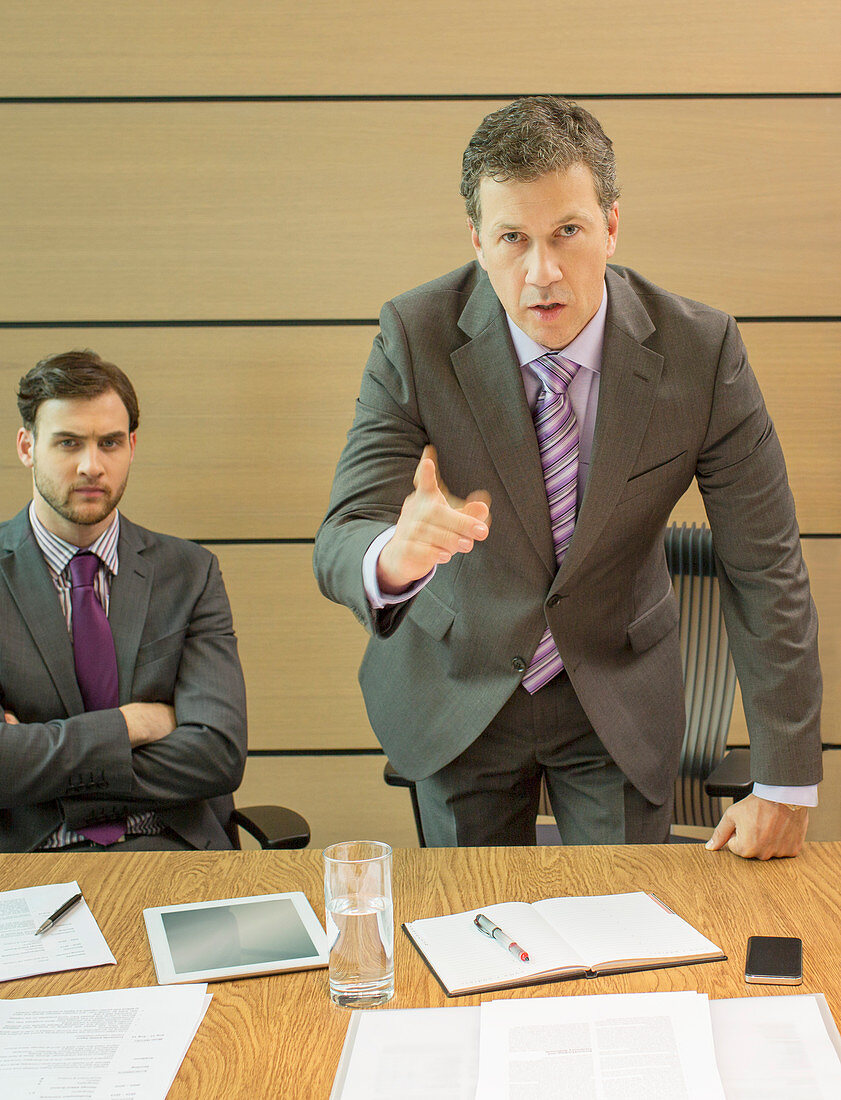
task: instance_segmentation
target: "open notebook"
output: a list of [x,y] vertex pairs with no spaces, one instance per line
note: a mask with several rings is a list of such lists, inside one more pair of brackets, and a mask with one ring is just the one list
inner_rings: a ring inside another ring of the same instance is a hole
[[[531,904],[515,902],[495,904],[467,912],[407,922],[404,929],[450,996],[568,978],[595,977],[601,974],[647,969],[726,959],[724,952],[651,894],[638,892],[600,896],[553,898]],[[482,912],[528,953],[529,962],[522,962],[475,927],[473,918]]]

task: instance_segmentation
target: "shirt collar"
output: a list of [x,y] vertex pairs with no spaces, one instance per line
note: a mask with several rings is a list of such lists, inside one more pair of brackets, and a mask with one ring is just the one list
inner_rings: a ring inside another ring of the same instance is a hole
[[[79,552],[80,548],[49,532],[37,517],[33,500],[29,509],[29,518],[35,539],[44,556],[56,573],[62,573],[66,568],[70,560]],[[92,545],[85,549],[97,555],[113,575],[118,574],[119,511],[109,526]]]
[[[601,304],[593,317],[582,330],[561,352],[564,357],[595,373],[600,373],[607,308],[607,289],[605,284]],[[506,313],[506,318],[516,354],[521,368],[551,350],[536,342],[515,324]]]

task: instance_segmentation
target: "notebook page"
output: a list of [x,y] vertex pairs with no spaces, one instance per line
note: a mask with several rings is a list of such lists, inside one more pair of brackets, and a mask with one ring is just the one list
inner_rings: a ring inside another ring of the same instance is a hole
[[[466,989],[509,982],[523,982],[564,965],[579,968],[586,968],[581,955],[548,926],[529,904],[512,902],[492,905],[446,916],[416,920],[407,924],[413,938],[448,989]],[[480,932],[473,923],[475,916],[481,911],[529,954],[529,963],[519,962],[497,942]]]
[[720,949],[690,925],[653,898],[642,892],[598,896],[549,899],[535,903],[534,907],[559,934],[576,947],[581,956],[593,967],[615,960],[632,960],[662,959],[721,954]]

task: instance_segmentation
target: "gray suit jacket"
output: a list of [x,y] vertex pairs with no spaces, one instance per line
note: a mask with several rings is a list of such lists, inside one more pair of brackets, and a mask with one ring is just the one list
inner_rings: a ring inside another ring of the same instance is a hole
[[132,751],[119,709],[85,713],[75,675],[72,645],[55,589],[25,511],[0,527],[0,699],[22,724],[0,724],[0,851],[31,850],[64,821],[71,827],[151,809],[196,849],[232,847],[210,800],[229,795],[239,786],[245,761],[246,735],[245,693],[229,605],[215,556],[193,543],[144,530],[121,516],[118,574],[112,582],[109,615],[118,662],[120,702],[162,702],[174,705],[178,727],[165,739]]
[[[395,766],[413,779],[429,775],[460,753],[480,734],[518,685],[548,621],[577,695],[599,736],[628,778],[651,801],[662,804],[672,788],[685,727],[676,607],[664,558],[663,531],[674,505],[696,476],[704,499],[719,563],[722,598],[751,734],[754,779],[771,784],[809,784],[820,779],[819,713],[821,693],[816,620],[781,450],[732,317],[660,290],[629,269],[607,268],[608,306],[597,419],[590,470],[571,545],[559,570],[555,564],[546,496],[535,432],[503,310],[483,271],[474,263],[387,303],[362,383],[353,426],[338,466],[329,510],[316,539],[315,570],[324,594],[349,606],[372,635],[359,675],[372,726]],[[425,443],[437,446],[442,478],[458,496],[482,487],[492,494],[490,538],[447,564],[413,600],[373,615],[364,594],[360,562],[374,536],[395,521]]]

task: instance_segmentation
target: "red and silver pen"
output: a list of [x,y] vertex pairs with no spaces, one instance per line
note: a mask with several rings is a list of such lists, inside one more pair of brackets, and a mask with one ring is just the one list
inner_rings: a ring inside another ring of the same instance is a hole
[[529,955],[500,928],[496,925],[486,916],[480,913],[474,919],[474,923],[481,932],[493,939],[520,961],[529,962]]

